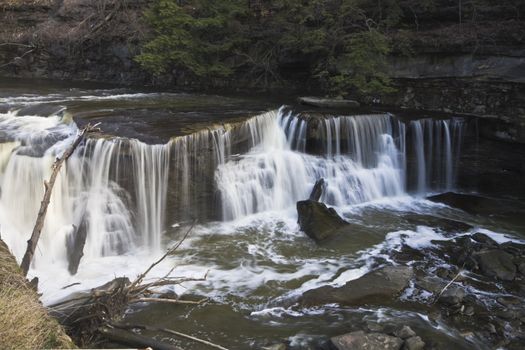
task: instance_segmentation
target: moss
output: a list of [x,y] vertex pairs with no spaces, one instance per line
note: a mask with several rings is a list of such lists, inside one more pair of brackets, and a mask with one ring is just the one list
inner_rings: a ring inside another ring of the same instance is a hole
[[37,292],[31,288],[5,243],[0,240],[0,343],[4,349],[30,349],[53,348],[77,348],[55,319],[50,316],[39,300]]

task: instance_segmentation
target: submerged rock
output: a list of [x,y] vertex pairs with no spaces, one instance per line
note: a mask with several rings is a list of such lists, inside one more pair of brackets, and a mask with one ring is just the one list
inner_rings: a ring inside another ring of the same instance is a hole
[[331,99],[312,97],[300,97],[298,100],[300,104],[306,105],[323,108],[355,108],[360,107],[360,103],[354,100],[346,99]]
[[333,208],[329,208],[324,204],[313,200],[297,201],[298,222],[301,230],[307,234],[311,238],[317,241],[322,241],[334,235],[343,228],[348,226],[350,224],[343,219],[342,219]]
[[346,305],[383,304],[390,301],[400,294],[408,285],[414,274],[412,267],[402,266],[388,266],[368,273],[358,279],[348,282],[341,287],[337,287],[326,286],[307,291],[303,295],[300,302],[305,305],[320,305],[334,303]]
[[400,349],[404,342],[399,338],[380,333],[369,333],[367,334],[361,331],[354,332],[330,338],[332,345],[338,350],[396,350]]

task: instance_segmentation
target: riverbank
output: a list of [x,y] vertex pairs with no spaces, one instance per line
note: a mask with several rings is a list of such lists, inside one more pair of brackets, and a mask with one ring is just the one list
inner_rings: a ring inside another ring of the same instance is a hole
[[29,284],[23,275],[15,259],[4,242],[0,239],[0,343],[4,349],[33,349],[56,348],[77,348],[55,319],[50,316],[40,302],[38,294]]

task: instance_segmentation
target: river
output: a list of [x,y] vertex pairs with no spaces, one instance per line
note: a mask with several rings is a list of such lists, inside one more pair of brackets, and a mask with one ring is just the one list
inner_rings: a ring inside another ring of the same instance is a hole
[[[57,180],[40,242],[29,275],[39,277],[42,300],[47,306],[71,294],[103,284],[116,276],[136,277],[180,238],[193,221],[197,221],[191,235],[176,252],[153,271],[153,276],[171,275],[207,279],[174,286],[173,291],[187,299],[209,299],[200,306],[139,304],[127,310],[126,321],[179,330],[234,349],[258,348],[283,342],[295,349],[320,347],[329,337],[368,325],[407,324],[436,348],[483,348],[487,346],[479,335],[468,336],[452,322],[429,314],[430,297],[419,292],[413,281],[396,303],[385,305],[303,307],[296,301],[305,291],[326,285],[341,286],[384,264],[399,264],[396,255],[407,247],[426,255],[429,273],[449,266],[447,261],[428,252],[437,247],[435,241],[450,241],[479,231],[500,243],[524,241],[524,203],[516,193],[488,196],[483,212],[462,210],[426,198],[443,192],[465,192],[458,181],[466,160],[471,158],[476,142],[475,119],[444,115],[428,117],[375,111],[321,114],[285,105],[294,103],[286,97],[235,96],[149,91],[108,86],[64,84],[12,80],[0,84],[0,234],[20,261],[43,195],[43,180],[49,177],[53,161],[71,144],[79,128],[89,122],[99,123],[103,133],[91,136],[75,153]],[[307,198],[314,184],[321,177],[328,183],[321,199],[353,225],[352,233],[318,244],[299,231],[295,202]],[[68,243],[79,229],[87,231],[87,241],[77,274],[68,272]],[[482,301],[509,294],[504,290],[469,289],[469,293]],[[171,341],[186,348],[200,348],[177,338]],[[448,225],[456,221],[467,225]]]

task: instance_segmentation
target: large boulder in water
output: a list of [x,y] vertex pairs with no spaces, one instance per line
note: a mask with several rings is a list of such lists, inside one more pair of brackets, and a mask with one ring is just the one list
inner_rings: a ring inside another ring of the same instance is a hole
[[317,241],[322,241],[332,236],[337,233],[343,228],[347,227],[349,223],[342,219],[333,208],[328,208],[325,204],[312,200],[297,201],[298,222],[301,230],[307,234],[311,238]]
[[362,331],[358,331],[350,333],[330,338],[330,340],[333,347],[338,350],[399,350],[403,344],[403,340],[399,338],[380,333],[369,333],[367,334]]
[[414,274],[413,268],[405,266],[387,266],[368,273],[358,279],[350,281],[341,287],[336,287],[326,286],[307,291],[303,295],[300,300],[301,303],[307,306],[321,305],[335,303],[342,305],[358,305],[371,304],[380,305],[393,299],[400,294],[408,285]]
[[506,281],[512,281],[516,276],[517,269],[513,260],[513,256],[501,249],[491,249],[475,253],[474,257],[478,263],[479,268],[484,275]]

